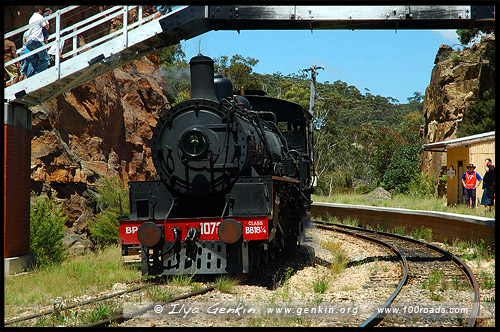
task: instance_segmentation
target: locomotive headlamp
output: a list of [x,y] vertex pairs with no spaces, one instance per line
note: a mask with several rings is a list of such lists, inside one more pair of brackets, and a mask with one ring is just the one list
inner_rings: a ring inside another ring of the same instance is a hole
[[208,148],[208,139],[204,133],[197,129],[193,129],[186,132],[181,136],[180,143],[180,147],[183,153],[187,156],[191,158],[198,158],[203,156],[207,152]]
[[160,242],[162,235],[163,231],[159,226],[152,222],[145,222],[138,228],[137,235],[138,239],[142,246],[148,247],[150,248],[156,246]]
[[224,243],[231,244],[237,242],[242,236],[242,225],[236,221],[232,219],[226,219],[219,224],[217,232],[219,237]]

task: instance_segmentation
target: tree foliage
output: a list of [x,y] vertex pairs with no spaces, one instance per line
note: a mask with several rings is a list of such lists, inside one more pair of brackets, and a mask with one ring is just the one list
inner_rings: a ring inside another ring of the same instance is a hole
[[109,245],[119,244],[120,237],[119,232],[119,219],[128,215],[129,207],[128,190],[126,186],[119,177],[115,176],[101,178],[96,186],[98,207],[100,211],[89,223],[89,231],[91,240],[98,246],[102,248]]
[[462,137],[493,131],[495,131],[495,105],[494,88],[485,94],[485,98],[470,106],[464,114],[462,121],[458,126],[457,135],[458,137]]
[[385,189],[394,191],[400,193],[405,193],[409,191],[411,182],[412,182],[416,175],[420,173],[420,165],[422,158],[420,157],[421,147],[416,145],[408,144],[398,144],[387,167],[387,169],[383,177]]
[[187,65],[185,58],[185,54],[182,49],[180,44],[175,44],[162,48],[158,53],[158,55],[160,60],[160,64],[164,69],[168,68],[173,65],[178,65],[183,66]]
[[167,84],[165,93],[170,103],[174,104],[189,99],[190,93],[190,80],[189,65],[185,59],[185,53],[183,52],[180,44],[175,44],[161,49],[158,53],[160,60],[160,65],[163,70],[164,78]]
[[54,194],[49,197],[45,196],[37,196],[32,202],[30,208],[30,249],[32,253],[36,255],[37,266],[42,267],[48,266],[52,264],[61,262],[67,257],[67,249],[63,242],[64,237],[65,223],[67,218],[63,211],[62,203],[57,202]]
[[471,29],[459,29],[456,31],[459,40],[462,45],[466,45],[470,43],[472,41],[478,36],[482,33],[486,34],[490,34],[494,33],[494,30],[486,29],[480,29],[475,28]]
[[230,79],[232,81],[234,89],[253,89],[260,88],[260,85],[252,74],[253,68],[258,62],[259,60],[249,57],[245,58],[238,54],[234,54],[229,60],[228,56],[221,56],[214,60],[214,67],[215,71]]

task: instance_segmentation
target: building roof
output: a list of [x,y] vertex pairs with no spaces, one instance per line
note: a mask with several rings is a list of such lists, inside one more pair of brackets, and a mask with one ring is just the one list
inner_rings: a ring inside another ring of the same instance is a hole
[[426,144],[423,145],[425,151],[430,151],[445,152],[447,148],[452,148],[486,141],[495,140],[495,131],[484,133],[475,135],[458,138],[444,141]]

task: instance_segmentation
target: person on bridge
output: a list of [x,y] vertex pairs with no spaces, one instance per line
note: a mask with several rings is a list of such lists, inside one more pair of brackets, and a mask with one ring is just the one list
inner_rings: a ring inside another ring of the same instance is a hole
[[[44,27],[42,31],[44,36],[44,41],[47,45],[49,34],[49,30],[50,28],[49,23],[47,20],[47,25]],[[43,15],[42,15],[44,18],[52,14],[52,9],[48,7],[47,6],[44,10]]]
[[483,178],[476,172],[474,170],[476,167],[471,163],[467,166],[467,170],[461,177],[464,188],[465,200],[467,206],[472,208],[476,208],[476,189],[480,184]]
[[172,11],[172,6],[162,6],[160,5],[156,7],[157,12],[154,14],[153,19],[153,20],[158,18],[161,16],[166,14],[167,13]]
[[[20,66],[19,62],[17,62],[8,66],[4,68],[4,86],[7,86],[7,84],[16,84],[19,79],[20,74],[19,73]],[[16,46],[10,39],[4,39],[4,63],[12,60],[17,58]]]
[[485,212],[491,212],[494,204],[495,192],[495,167],[492,163],[492,160],[489,158],[485,158],[485,169],[486,173],[484,174],[483,181],[483,187],[484,191],[481,200],[481,205],[485,205]]
[[[57,44],[55,43],[49,48],[48,52],[50,60],[49,63],[49,67],[51,67],[55,65],[55,61],[57,50]],[[62,60],[62,56],[65,40],[61,39],[61,40],[59,44],[59,54],[60,60]]]
[[[32,65],[29,62],[27,58],[21,60],[21,66],[20,71],[21,75],[20,80],[27,78],[28,68],[31,68],[29,71],[32,71]],[[30,30],[25,31],[22,38],[23,42],[23,46],[20,50],[19,54],[24,55],[29,53],[30,52],[26,45],[26,44],[29,31]]]
[[[42,15],[43,11],[43,7],[36,7],[34,12],[29,21],[29,25],[38,21],[40,23],[27,30],[29,31],[26,44],[27,49],[31,52],[38,48],[45,46],[45,40],[43,32],[44,27],[48,27],[48,22],[44,20],[44,18]],[[29,63],[32,67],[28,69],[27,76],[30,77],[44,70],[48,67],[49,62],[49,58],[47,50],[45,49],[27,58]]]

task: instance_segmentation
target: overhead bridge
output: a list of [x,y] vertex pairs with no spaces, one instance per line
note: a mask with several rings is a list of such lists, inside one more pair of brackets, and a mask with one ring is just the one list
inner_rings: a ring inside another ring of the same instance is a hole
[[[470,28],[494,29],[494,6],[488,6],[186,6],[178,8],[156,20],[152,19],[153,15],[143,17],[142,6],[115,6],[66,28],[62,29],[61,24],[64,18],[81,9],[81,6],[69,6],[45,18],[56,27],[56,32],[49,36],[49,43],[45,46],[4,64],[4,66],[17,62],[44,49],[48,49],[53,45],[63,50],[62,56],[56,51],[55,65],[37,74],[4,89],[4,100],[8,103],[13,102],[27,106],[33,106],[52,99],[65,92],[116,68],[157,50],[212,30],[283,30],[304,29],[308,30],[329,29],[447,29]],[[94,34],[100,36],[93,41],[90,32],[103,26],[109,30],[113,24],[117,26],[117,19],[120,23],[118,29],[108,33]],[[15,40],[20,40],[23,33],[37,23],[4,34],[4,39],[9,37]],[[78,41],[82,35],[85,39],[85,45],[78,45]]]

